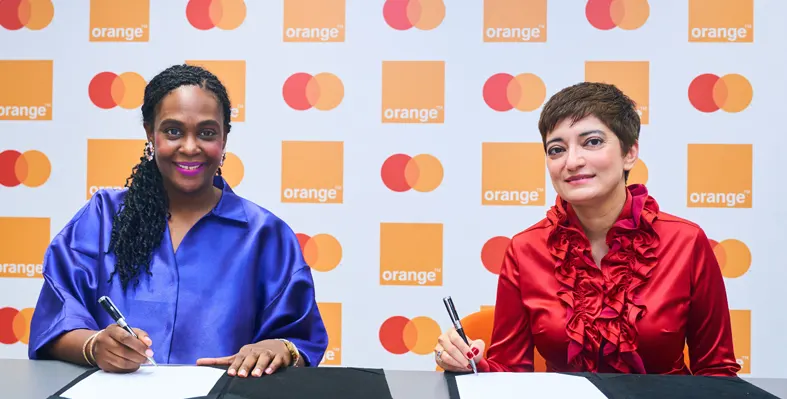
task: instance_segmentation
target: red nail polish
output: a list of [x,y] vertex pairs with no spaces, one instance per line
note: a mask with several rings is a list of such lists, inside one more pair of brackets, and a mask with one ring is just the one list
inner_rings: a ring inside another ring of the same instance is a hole
[[467,369],[472,369],[471,365],[469,363],[467,366]]
[[466,354],[468,359],[472,359],[474,356],[475,355],[471,352],[469,352]]
[[479,349],[477,348],[472,348],[472,351],[474,355],[478,355],[479,351]]

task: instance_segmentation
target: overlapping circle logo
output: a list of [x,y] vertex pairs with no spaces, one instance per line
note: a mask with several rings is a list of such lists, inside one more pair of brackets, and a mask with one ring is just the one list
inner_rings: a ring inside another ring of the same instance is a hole
[[247,11],[244,0],[189,0],[186,9],[186,15],[189,22],[193,27],[202,30],[208,30],[216,27],[223,30],[232,30],[237,28],[244,22]]
[[0,26],[9,30],[18,30],[24,27],[31,30],[39,30],[48,26],[52,21],[54,14],[54,7],[51,0],[0,0]]
[[708,73],[700,75],[693,79],[688,88],[688,96],[691,103],[698,111],[709,113],[721,109],[727,112],[734,113],[739,112],[747,108],[752,101],[753,93],[753,89],[751,83],[743,76],[739,74],[728,74],[721,77]]
[[89,85],[89,96],[94,105],[103,109],[109,109],[119,106],[125,109],[132,109],[140,107],[144,98],[144,91],[147,83],[142,76],[134,72],[126,72],[119,75],[112,72],[101,72],[93,77]]
[[632,30],[637,29],[644,25],[649,16],[650,10],[649,4],[647,0],[589,0],[586,5],[586,16],[591,25],[600,30],[608,30],[618,27],[625,30]]
[[511,241],[509,237],[501,236],[496,236],[488,240],[483,246],[481,252],[481,260],[484,267],[493,274],[499,274],[503,263],[506,251]]
[[227,151],[222,170],[222,175],[229,185],[230,187],[235,188],[240,184],[244,176],[244,166],[239,157],[233,153]]
[[722,271],[722,275],[727,278],[736,278],[741,276],[747,272],[751,265],[751,253],[746,244],[739,240],[733,239],[728,239],[718,242],[711,239],[710,242],[717,260]]
[[338,266],[342,258],[342,248],[337,239],[328,234],[318,234],[311,236],[301,233],[296,233],[305,262],[313,269],[322,272],[326,272],[332,270]]
[[336,108],[341,102],[344,96],[344,86],[341,80],[335,74],[324,72],[313,76],[310,74],[301,72],[293,74],[285,81],[282,89],[284,101],[292,108],[296,110],[307,110],[313,107],[319,110],[326,111]]
[[41,186],[49,179],[51,172],[51,164],[47,156],[40,151],[32,150],[23,153],[13,150],[7,150],[0,153],[0,186],[9,187],[14,187],[21,184],[32,188]]
[[30,325],[34,310],[33,308],[27,308],[20,310],[9,307],[0,308],[0,343],[9,345],[19,342],[24,344],[28,344],[29,340]]
[[446,8],[443,0],[386,0],[383,9],[383,15],[386,22],[390,27],[399,30],[407,30],[414,27],[420,30],[430,30],[434,29],[440,25],[445,17]]
[[485,83],[483,89],[483,98],[487,105],[494,110],[502,112],[511,110],[515,108],[520,111],[534,111],[542,105],[546,97],[546,87],[543,81],[537,75],[530,73],[524,73],[516,76],[506,73],[499,73],[490,77]]
[[394,316],[384,321],[379,330],[379,339],[384,349],[393,354],[399,355],[404,354],[410,351],[419,355],[431,354],[441,332],[440,326],[432,319],[428,317],[422,316],[411,319],[401,316]]
[[639,158],[635,163],[633,168],[630,170],[627,185],[638,184],[647,184],[649,175],[648,169],[645,163]]
[[395,154],[386,159],[381,168],[381,177],[384,184],[391,190],[397,192],[404,192],[412,189],[421,192],[429,192],[435,190],[442,182],[444,175],[444,171],[442,165],[438,159],[431,155],[427,154],[419,154],[414,157],[404,154]]

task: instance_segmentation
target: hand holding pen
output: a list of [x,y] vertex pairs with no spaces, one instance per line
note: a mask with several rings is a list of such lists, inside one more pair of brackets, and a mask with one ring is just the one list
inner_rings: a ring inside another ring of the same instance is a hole
[[472,371],[477,374],[477,362],[481,361],[484,351],[485,345],[483,340],[476,340],[471,342],[465,334],[451,297],[445,297],[443,301],[452,323],[452,327],[444,333],[438,338],[438,343],[435,348],[436,363],[446,371],[463,372]]
[[99,368],[105,371],[122,373],[136,371],[141,365],[149,362],[156,365],[152,358],[153,354],[151,349],[152,341],[145,331],[130,327],[123,316],[108,297],[104,296],[99,299],[100,304],[112,317],[115,322],[99,333],[95,338],[92,348],[93,356]]

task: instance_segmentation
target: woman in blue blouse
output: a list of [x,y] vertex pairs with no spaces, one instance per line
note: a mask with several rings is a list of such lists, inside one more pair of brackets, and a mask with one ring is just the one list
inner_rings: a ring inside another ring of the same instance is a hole
[[[311,273],[302,256],[298,240],[289,226],[274,214],[235,194],[220,175],[230,126],[230,102],[226,89],[215,75],[197,66],[179,65],[168,68],[152,79],[145,89],[142,115],[148,141],[141,162],[134,168],[126,191],[99,190],[52,241],[44,260],[44,282],[31,324],[29,355],[30,359],[56,359],[97,367],[110,372],[130,372],[147,362],[146,355],[161,364],[227,365],[229,375],[258,376],[286,366],[318,366],[327,347],[327,334],[317,306]],[[117,326],[97,301],[104,294],[112,299],[140,338],[136,339]]]

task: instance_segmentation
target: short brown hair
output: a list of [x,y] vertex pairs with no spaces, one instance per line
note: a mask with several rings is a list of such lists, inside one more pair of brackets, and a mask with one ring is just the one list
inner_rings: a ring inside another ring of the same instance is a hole
[[[617,137],[621,144],[622,153],[626,154],[638,140],[641,126],[640,117],[636,110],[635,102],[614,85],[604,83],[582,82],[563,89],[551,97],[544,106],[539,119],[538,126],[546,152],[546,136],[560,123],[567,118],[571,119],[572,124],[588,116],[594,116],[607,126]],[[624,177],[628,179],[628,171]]]

